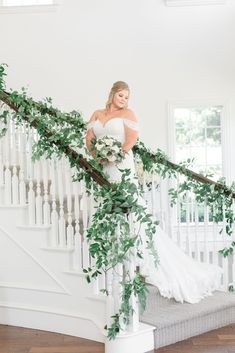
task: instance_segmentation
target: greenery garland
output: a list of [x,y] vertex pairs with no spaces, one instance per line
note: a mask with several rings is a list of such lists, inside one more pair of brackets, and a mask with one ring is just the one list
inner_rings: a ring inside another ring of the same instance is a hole
[[[145,208],[138,204],[138,188],[129,179],[128,171],[123,172],[122,182],[115,184],[104,183],[101,187],[92,178],[89,169],[82,169],[78,162],[81,157],[80,149],[84,149],[84,138],[87,124],[83,121],[80,112],[74,111],[70,113],[64,113],[53,107],[51,98],[47,98],[45,101],[36,103],[26,93],[24,88],[21,93],[12,90],[8,96],[9,106],[18,108],[11,115],[17,125],[25,124],[36,128],[40,136],[38,143],[34,145],[33,150],[34,160],[44,155],[48,158],[55,154],[59,159],[65,152],[72,167],[76,166],[77,170],[73,180],[84,180],[88,190],[94,190],[94,197],[99,200],[97,209],[93,217],[92,223],[87,233],[90,254],[95,260],[95,266],[84,270],[88,281],[98,276],[103,272],[115,267],[119,263],[123,264],[128,258],[128,253],[133,249],[137,249],[137,256],[142,257],[142,241],[138,232],[130,234],[127,210],[133,214],[136,220],[144,225],[148,241],[147,246],[157,263],[158,259],[156,250],[154,246],[153,236],[156,230],[156,223],[152,219]],[[195,173],[188,169],[189,160],[178,165],[172,164],[160,149],[155,153],[146,148],[142,142],[138,141],[133,150],[136,159],[141,161],[144,172],[155,173],[163,178],[176,178],[179,172],[185,176],[185,180],[179,184],[177,189],[170,189],[171,203],[175,203],[178,196],[185,197],[188,191],[194,192],[197,202],[206,202],[211,208],[214,222],[226,221],[226,233],[231,236],[234,219],[232,207],[235,188],[233,184],[231,188],[226,186],[224,180],[214,183],[205,177],[197,175],[199,180],[195,180]],[[132,310],[130,303],[130,298],[132,294],[138,297],[143,310],[146,302],[146,287],[141,276],[137,273],[134,279],[129,278],[127,273],[120,281],[122,285],[122,301],[119,312],[114,315],[112,325],[108,328],[108,337],[112,340],[121,329],[121,322],[128,323]],[[9,113],[9,109],[2,109],[0,117],[3,125],[0,132],[1,136],[5,135]],[[5,92],[5,66],[0,64],[0,100]],[[94,159],[90,158],[89,165],[96,170],[105,178],[102,168]],[[233,252],[235,245],[233,241],[229,248],[225,248],[220,251],[226,257]],[[114,224],[116,224],[119,230],[118,236]],[[72,150],[77,150],[79,154],[74,154]],[[27,115],[28,121],[24,120]]]

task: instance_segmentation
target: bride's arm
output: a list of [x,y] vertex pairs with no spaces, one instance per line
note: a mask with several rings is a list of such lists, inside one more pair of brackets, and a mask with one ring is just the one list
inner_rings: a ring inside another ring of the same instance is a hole
[[97,117],[97,111],[95,111],[92,115],[90,119],[88,124],[87,131],[85,139],[86,141],[86,145],[88,150],[92,155],[95,159],[95,152],[93,148],[92,147],[92,141],[95,137],[95,135],[93,131],[93,124],[95,121]]
[[126,153],[130,150],[132,149],[132,148],[135,144],[137,140],[139,135],[138,132],[138,122],[136,117],[134,113],[130,110],[128,110],[128,113],[127,118],[124,119],[125,135],[125,140],[122,146],[123,152]]

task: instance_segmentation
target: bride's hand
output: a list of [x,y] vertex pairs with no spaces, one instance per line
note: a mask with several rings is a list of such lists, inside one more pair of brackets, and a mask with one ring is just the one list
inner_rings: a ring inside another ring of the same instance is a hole
[[104,165],[102,164],[106,164],[110,162],[106,159],[97,159],[97,161],[98,163]]

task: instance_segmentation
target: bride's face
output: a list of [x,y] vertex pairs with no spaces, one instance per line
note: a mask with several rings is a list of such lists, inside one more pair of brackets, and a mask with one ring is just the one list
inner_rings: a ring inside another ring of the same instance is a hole
[[113,104],[115,108],[120,109],[126,108],[128,104],[129,95],[129,91],[127,90],[121,90],[117,92],[114,95],[112,103]]

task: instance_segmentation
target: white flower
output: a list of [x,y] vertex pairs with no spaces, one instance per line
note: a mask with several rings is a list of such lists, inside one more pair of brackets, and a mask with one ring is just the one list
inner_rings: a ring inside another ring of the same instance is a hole
[[114,145],[113,148],[114,151],[118,153],[120,150],[120,148],[116,145]]
[[101,144],[98,144],[97,143],[96,148],[98,151],[102,150],[103,146]]
[[114,156],[112,156],[107,159],[111,162],[115,162],[116,158],[116,156],[112,155]]
[[112,146],[113,142],[112,140],[108,139],[105,141],[105,144],[108,146]]

